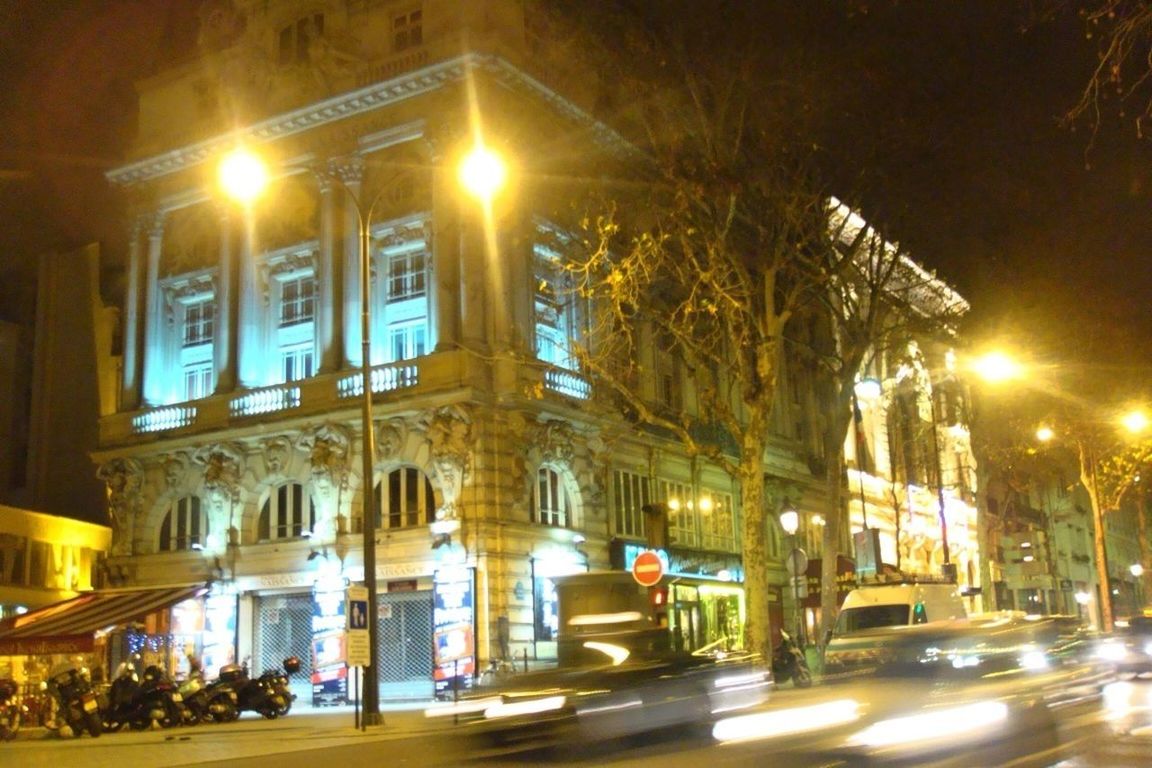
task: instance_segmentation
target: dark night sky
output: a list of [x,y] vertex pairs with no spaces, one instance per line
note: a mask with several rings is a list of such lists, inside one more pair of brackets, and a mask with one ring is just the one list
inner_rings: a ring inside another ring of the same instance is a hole
[[[840,29],[863,53],[843,70],[862,97],[857,107],[869,113],[846,118],[842,142],[884,147],[858,156],[871,185],[869,217],[889,224],[891,236],[965,294],[974,307],[969,337],[976,342],[1001,332],[1050,362],[1086,363],[1132,382],[1151,367],[1152,314],[1144,306],[1152,280],[1152,147],[1112,114],[1094,150],[1088,151],[1089,132],[1061,128],[1057,119],[1075,102],[1089,71],[1093,54],[1076,19],[1023,29],[1008,0],[876,3],[873,12]],[[103,170],[119,163],[133,129],[133,78],[148,73],[163,59],[187,54],[194,39],[196,0],[0,0],[0,232],[0,317],[9,318],[26,309],[26,281],[18,279],[38,250],[102,240],[111,266],[123,261],[122,215],[114,192],[103,181]],[[884,143],[889,132],[902,140]]]

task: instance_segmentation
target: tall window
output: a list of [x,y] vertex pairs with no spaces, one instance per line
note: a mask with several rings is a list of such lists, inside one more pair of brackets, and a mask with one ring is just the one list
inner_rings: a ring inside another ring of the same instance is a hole
[[428,259],[426,246],[422,238],[412,238],[385,251],[386,274],[384,287],[385,361],[390,363],[417,358],[427,353],[429,344]]
[[183,318],[182,325],[180,359],[183,382],[183,398],[187,401],[205,398],[212,394],[213,380],[212,364],[215,310],[215,301],[210,297],[203,297],[180,303]]
[[417,9],[393,17],[393,30],[394,50],[398,52],[421,45],[423,41],[422,32],[422,9]]
[[188,347],[212,342],[214,333],[215,302],[211,299],[205,298],[186,304],[184,310],[184,323],[183,346]]
[[315,525],[315,509],[310,495],[306,494],[303,485],[296,483],[286,483],[272,490],[262,506],[258,522],[258,538],[261,542],[297,538],[310,535]]
[[659,482],[661,496],[667,505],[668,511],[668,533],[671,541],[682,546],[696,546],[698,533],[697,516],[697,501],[694,497],[692,486],[684,483],[663,480]]
[[387,475],[386,483],[377,484],[375,503],[378,528],[393,528],[412,527],[429,524],[434,518],[435,506],[434,490],[430,481],[421,470],[414,467],[403,467],[394,470]]
[[296,381],[310,377],[314,374],[315,344],[316,282],[312,274],[293,273],[278,278],[277,283],[279,290],[279,317],[277,333],[282,382]]
[[727,551],[733,551],[735,539],[733,498],[731,494],[711,491],[703,491],[699,503],[701,527],[701,544],[705,549]]
[[571,527],[573,523],[571,516],[571,502],[561,474],[550,467],[543,466],[539,468],[532,515],[533,521],[541,524],[562,527]]
[[636,473],[619,470],[614,471],[614,515],[615,533],[619,536],[643,538],[645,534],[643,506],[651,501],[649,478]]
[[301,323],[314,321],[315,315],[315,281],[311,275],[290,278],[281,282],[280,327],[287,327]]
[[575,312],[571,293],[567,288],[565,276],[559,253],[543,243],[536,243],[535,248],[535,264],[534,273],[535,349],[538,359],[555,366],[571,370],[575,370],[575,359],[573,353],[573,338],[575,334]]
[[202,510],[200,499],[195,496],[187,496],[174,501],[165,515],[160,527],[158,546],[159,551],[182,551],[202,547],[208,534],[208,522],[206,513]]

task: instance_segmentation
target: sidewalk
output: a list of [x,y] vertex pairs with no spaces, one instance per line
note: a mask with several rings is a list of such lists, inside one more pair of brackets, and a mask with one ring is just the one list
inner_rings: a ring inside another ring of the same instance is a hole
[[210,724],[144,731],[125,731],[103,734],[99,737],[62,738],[44,728],[22,728],[15,741],[0,745],[0,751],[23,768],[58,768],[62,766],[83,765],[87,768],[122,768],[126,765],[152,765],[179,766],[322,748],[358,741],[376,741],[407,738],[447,730],[452,724],[424,717],[424,709],[433,702],[381,706],[382,725],[357,728],[352,705],[316,709],[305,707],[296,708],[286,717],[268,720],[247,712],[237,722],[219,725]]

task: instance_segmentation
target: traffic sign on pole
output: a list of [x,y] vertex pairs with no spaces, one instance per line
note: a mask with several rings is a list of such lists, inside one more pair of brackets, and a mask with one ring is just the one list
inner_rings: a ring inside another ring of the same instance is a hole
[[642,586],[649,587],[658,585],[664,573],[663,563],[657,552],[649,549],[637,555],[632,566],[632,573],[635,581]]
[[347,662],[349,666],[360,667],[367,667],[370,663],[370,654],[371,648],[369,628],[368,594],[369,590],[365,587],[359,586],[348,586],[347,591]]

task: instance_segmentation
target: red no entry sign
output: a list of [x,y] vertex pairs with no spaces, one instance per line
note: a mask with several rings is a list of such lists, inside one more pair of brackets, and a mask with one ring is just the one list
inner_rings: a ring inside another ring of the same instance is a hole
[[663,563],[655,551],[647,550],[637,554],[632,566],[632,573],[635,581],[642,586],[649,587],[654,586],[660,582],[664,572]]

